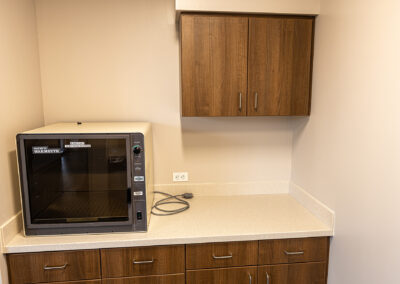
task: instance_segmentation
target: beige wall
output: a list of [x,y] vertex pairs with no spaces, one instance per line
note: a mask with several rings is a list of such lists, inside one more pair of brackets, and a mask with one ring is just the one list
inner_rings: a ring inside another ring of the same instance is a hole
[[287,118],[180,118],[179,43],[175,19],[174,0],[151,0],[143,1],[121,0],[75,0],[69,1],[37,0],[37,10],[45,120],[46,124],[61,121],[149,121],[154,123],[155,157],[155,172],[156,184],[172,183],[172,171],[188,171],[191,182],[197,183],[208,182],[235,182],[281,180],[288,180],[290,176],[292,131]]
[[400,246],[398,241],[400,234],[400,182],[399,178],[400,160],[400,79],[400,5],[400,1],[344,0],[331,1],[323,0],[321,4],[321,14],[317,21],[314,75],[313,112],[309,120],[305,119],[298,123],[294,138],[293,161],[293,181],[335,210],[336,214],[336,235],[332,241],[329,284],[377,283],[394,284],[399,282],[397,273],[399,264]]
[[244,0],[176,0],[176,10],[207,11],[217,11],[240,12],[267,13],[301,14],[319,14],[320,8],[320,0]]
[[[18,132],[43,125],[42,101],[41,94],[39,62],[34,2],[30,0],[0,0],[0,104],[1,108],[0,115],[0,212],[0,226],[17,213],[20,209],[19,193],[15,148],[15,136]],[[7,283],[6,270],[3,257],[0,261],[0,269],[3,283]]]

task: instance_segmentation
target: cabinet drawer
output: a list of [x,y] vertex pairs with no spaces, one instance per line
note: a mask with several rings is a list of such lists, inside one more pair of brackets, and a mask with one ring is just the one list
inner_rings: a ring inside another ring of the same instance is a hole
[[322,238],[310,238],[298,239],[276,240],[264,240],[259,242],[259,264],[275,264],[286,263],[309,262],[315,262],[326,261],[328,257],[329,240],[326,236]]
[[248,284],[257,284],[257,267],[240,267],[238,268],[225,268],[217,269],[197,270],[193,270],[187,271],[186,276],[186,283],[189,284]]
[[100,273],[100,261],[99,250],[87,250],[83,251],[75,251],[53,252],[38,253],[16,254],[8,255],[8,262],[10,274],[10,279],[12,284],[50,282],[57,282],[78,280],[93,279],[101,278]]
[[258,267],[258,275],[259,283],[282,284],[326,284],[326,262],[321,263],[305,263],[291,264],[271,265]]
[[108,278],[132,276],[171,274],[182,273],[185,271],[184,254],[184,245],[179,245],[177,246],[164,246],[146,247],[132,248],[110,249],[101,249],[102,272],[103,278]]
[[238,242],[216,243],[186,245],[186,268],[189,269],[214,268],[223,267],[240,266],[257,265],[257,261],[258,241],[252,241],[248,242]]
[[127,278],[107,279],[102,280],[102,284],[185,284],[185,274],[181,273],[183,274],[164,275],[154,276],[140,276]]

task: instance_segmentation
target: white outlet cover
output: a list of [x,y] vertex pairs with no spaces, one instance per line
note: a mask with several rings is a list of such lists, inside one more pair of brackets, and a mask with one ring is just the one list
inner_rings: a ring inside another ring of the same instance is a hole
[[173,181],[176,182],[184,182],[189,180],[188,173],[189,172],[173,172]]

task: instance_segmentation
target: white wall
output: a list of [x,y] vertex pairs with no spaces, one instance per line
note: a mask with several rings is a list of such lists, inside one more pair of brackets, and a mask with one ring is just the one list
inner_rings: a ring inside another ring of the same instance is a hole
[[[15,137],[18,132],[41,126],[43,125],[43,119],[39,63],[34,0],[0,0],[0,117],[0,182],[0,231],[2,224],[16,214],[20,209],[19,192],[17,172]],[[0,270],[3,283],[7,283],[7,270],[0,250]],[[3,238],[1,236],[0,244]]]
[[238,12],[261,13],[270,13],[293,14],[319,14],[320,8],[320,0],[244,0],[176,0],[176,10],[183,11],[213,11]]
[[144,120],[154,123],[155,157],[155,182],[161,184],[172,183],[172,171],[188,171],[191,182],[196,183],[214,182],[218,183],[255,181],[290,180],[292,132],[287,118],[180,118],[179,44],[174,5],[174,0],[151,0],[143,1],[121,0],[89,0],[69,1],[37,0],[37,14],[45,120],[46,124],[61,121],[127,121]]
[[399,266],[400,245],[398,241],[400,234],[400,182],[399,178],[400,160],[400,31],[400,2],[392,0],[375,1],[369,0],[338,0],[334,1],[322,0],[321,13],[316,23],[316,36],[312,116],[308,119],[302,119],[297,122],[293,145],[293,181],[335,210],[336,214],[336,234],[332,243],[329,276],[329,284],[381,283],[390,284],[399,283],[397,272]]

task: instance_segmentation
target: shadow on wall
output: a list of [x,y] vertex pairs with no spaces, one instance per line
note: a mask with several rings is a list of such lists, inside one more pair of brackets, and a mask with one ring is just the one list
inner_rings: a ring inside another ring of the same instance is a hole
[[16,209],[15,212],[19,211],[21,207],[20,193],[19,180],[18,170],[17,155],[15,150],[8,153],[9,173],[11,182],[12,194],[11,198],[13,203],[13,207]]
[[293,142],[295,142],[296,138],[303,132],[310,119],[310,117],[298,117],[291,122],[291,127],[293,130]]

